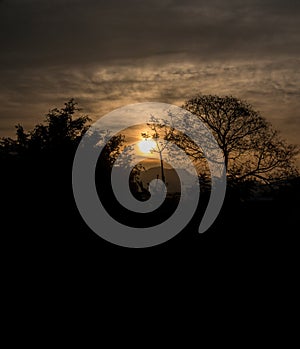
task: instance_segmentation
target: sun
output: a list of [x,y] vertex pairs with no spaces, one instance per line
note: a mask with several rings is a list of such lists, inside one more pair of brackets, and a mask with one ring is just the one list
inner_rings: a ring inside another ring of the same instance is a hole
[[151,153],[151,150],[156,149],[156,145],[155,141],[154,141],[150,139],[142,139],[138,144],[139,148],[142,153]]

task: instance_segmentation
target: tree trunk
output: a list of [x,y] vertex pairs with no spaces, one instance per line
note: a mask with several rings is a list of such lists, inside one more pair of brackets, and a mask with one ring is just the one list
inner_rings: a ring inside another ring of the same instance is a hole
[[163,183],[166,183],[165,178],[163,163],[162,154],[163,153],[159,152],[160,157],[161,171],[161,175]]

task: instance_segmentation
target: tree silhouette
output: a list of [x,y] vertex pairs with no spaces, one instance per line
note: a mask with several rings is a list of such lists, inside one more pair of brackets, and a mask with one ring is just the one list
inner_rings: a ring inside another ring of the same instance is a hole
[[[182,115],[178,115],[168,110],[169,117],[171,118],[171,124],[169,119],[158,118],[152,114],[147,125],[151,131],[141,133],[143,138],[147,139],[149,138],[154,141],[156,145],[150,151],[150,153],[158,153],[159,155],[161,176],[163,182],[168,186],[167,177],[166,179],[165,172],[164,163],[169,163],[169,165],[174,165],[185,170],[187,156],[190,156],[190,161],[193,162],[198,174],[198,180],[200,184],[200,189],[202,193],[207,193],[211,188],[211,180],[208,166],[205,157],[201,150],[201,164],[199,164],[199,156],[192,156],[193,150],[197,149],[197,154],[200,154],[200,150],[196,143],[190,138],[188,136],[177,130],[173,120],[176,119],[176,124],[180,123],[185,124],[185,120],[182,120]],[[193,184],[197,185],[197,181]],[[174,147],[175,144],[179,147]]]
[[[164,174],[163,154],[162,156],[164,149],[165,151],[166,146],[159,141],[160,135],[159,130],[163,128],[166,130],[165,125],[160,124],[156,123],[156,124],[147,123],[148,127],[150,128],[153,133],[150,136],[149,134],[144,132],[141,134],[144,139],[146,139],[150,138],[155,142],[156,146],[156,148],[151,149],[150,152],[154,154],[154,152],[159,154],[160,162],[161,176],[163,183],[166,183],[165,172]],[[151,121],[155,121],[155,119],[152,115]],[[168,138],[167,137],[166,132],[165,130],[165,134],[164,139]]]
[[16,139],[14,140],[10,138],[2,138],[0,141],[2,152],[11,153],[15,153],[22,155],[25,153],[33,153],[45,151],[53,151],[57,150],[65,152],[77,146],[81,138],[86,132],[88,127],[89,117],[85,115],[81,115],[77,117],[77,112],[80,111],[74,99],[70,99],[61,110],[57,108],[50,110],[46,116],[44,124],[39,124],[34,127],[34,129],[26,133],[23,128],[19,123],[16,127]]
[[[89,117],[81,114],[75,101],[71,99],[60,109],[51,109],[43,122],[27,132],[21,125],[16,125],[16,138],[0,138],[0,151],[1,215],[6,221],[2,234],[7,236],[14,245],[20,245],[18,252],[26,259],[30,253],[34,255],[37,251],[52,264],[59,248],[63,257],[69,260],[70,251],[81,252],[86,248],[86,257],[90,254],[92,248],[101,246],[101,239],[96,239],[86,226],[78,213],[73,195],[71,178],[74,155],[82,136],[88,132]],[[230,232],[232,239],[241,238],[241,227],[252,235],[252,231],[272,232],[272,238],[276,230],[293,231],[299,213],[299,178],[291,178],[296,172],[293,161],[298,149],[283,142],[267,122],[246,103],[240,102],[232,97],[198,96],[203,102],[190,101],[185,105],[212,130],[226,158],[228,175],[237,182],[236,191],[240,198],[242,189],[248,185],[247,180],[257,178],[272,184],[278,178],[287,180],[288,185],[275,191],[269,189],[274,200],[265,200],[252,202],[241,201],[233,209],[230,201],[224,205],[225,209],[216,225],[211,228],[224,243],[224,230]],[[105,145],[99,158],[95,174],[95,180],[100,198],[110,214],[121,222],[138,227],[160,224],[176,210],[178,199],[169,196],[158,210],[145,215],[137,215],[121,206],[113,196],[111,181],[111,169],[119,155],[124,153],[125,139],[121,134],[113,136],[102,129],[87,137],[87,141],[96,146],[101,139]],[[149,124],[149,136],[156,135],[170,143],[164,155],[164,162],[173,165],[171,160],[176,159],[176,163],[180,162],[180,152],[171,153],[174,143],[187,152],[200,165],[205,162],[203,153],[190,138],[168,126],[162,120],[153,118]],[[181,249],[184,242],[191,246],[199,234],[189,234],[198,229],[198,220],[204,212],[210,193],[206,173],[199,171],[200,190],[204,190],[206,196],[201,195],[195,218],[187,228],[188,234],[182,234],[177,242]],[[146,200],[150,197],[148,189],[144,187],[145,176],[143,164],[138,164],[132,171],[129,180],[132,192],[138,200]],[[269,244],[271,234],[267,236],[265,241]],[[125,159],[130,162],[130,151]],[[263,222],[258,228],[257,220]],[[168,168],[167,180],[170,172]]]
[[[299,151],[298,147],[286,143],[264,118],[247,103],[236,98],[229,96],[221,97],[213,95],[197,95],[186,102],[183,107],[197,116],[213,133],[224,156],[228,179],[238,183],[251,180],[258,180],[268,184],[285,180],[296,176],[298,172],[295,163],[295,158]],[[201,150],[186,137],[182,136],[176,138],[176,142],[183,148],[187,150],[190,155],[197,159],[201,159],[203,155]]]

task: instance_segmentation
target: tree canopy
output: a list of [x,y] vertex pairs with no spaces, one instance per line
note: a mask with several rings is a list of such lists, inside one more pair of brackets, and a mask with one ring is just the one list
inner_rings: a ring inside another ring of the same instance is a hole
[[2,152],[14,154],[34,153],[38,152],[59,150],[60,151],[68,150],[77,146],[81,138],[88,128],[89,117],[85,115],[76,116],[80,110],[77,106],[77,104],[74,99],[70,99],[60,110],[56,108],[49,111],[45,118],[45,123],[36,125],[31,131],[25,132],[24,128],[20,124],[16,125],[16,139],[8,138],[3,138],[0,140],[0,144]]
[[[296,157],[299,152],[299,148],[286,142],[264,117],[248,103],[231,96],[222,97],[214,95],[203,95],[199,94],[185,102],[183,107],[197,117],[210,129],[223,153],[227,172],[227,176],[231,183],[241,183],[256,180],[266,183],[277,183],[297,177],[299,173],[295,163]],[[90,120],[88,116],[79,114],[80,110],[74,99],[69,99],[61,109],[56,108],[49,111],[45,118],[45,122],[37,125],[30,131],[26,132],[20,124],[16,126],[16,138],[14,139],[8,137],[0,139],[0,155],[5,156],[44,153],[59,153],[74,152],[82,137],[88,129]],[[154,127],[161,127],[165,133],[163,138],[168,141],[173,141],[195,160],[203,164],[203,169],[207,169],[203,152],[192,140],[172,129],[165,130],[164,125],[158,124]],[[116,135],[111,138],[110,135],[101,156],[102,168],[110,169],[120,153],[125,140],[123,135]],[[159,132],[155,129],[155,133]]]
[[[219,146],[223,152],[228,178],[234,182],[240,182],[253,179],[269,183],[273,183],[295,177],[298,173],[295,163],[296,156],[299,152],[298,147],[287,143],[272,127],[270,123],[256,111],[255,111],[251,105],[234,97],[230,96],[221,97],[213,95],[203,95],[199,94],[186,102],[183,107],[187,110],[191,112],[203,122],[212,132],[217,141]],[[190,155],[197,159],[201,159],[202,155],[201,149],[197,148],[191,141],[184,137],[182,137],[177,140],[181,147],[187,150]]]

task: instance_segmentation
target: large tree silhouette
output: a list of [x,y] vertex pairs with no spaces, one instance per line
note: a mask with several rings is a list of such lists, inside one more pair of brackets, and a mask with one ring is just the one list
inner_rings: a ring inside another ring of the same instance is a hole
[[[297,169],[295,165],[295,160],[296,156],[299,152],[297,146],[288,144],[280,137],[277,131],[273,130],[271,124],[256,111],[248,103],[231,96],[221,97],[213,95],[201,95],[199,94],[186,102],[183,107],[194,114],[211,130],[217,141],[223,153],[227,170],[227,176],[233,182],[241,182],[249,180],[258,180],[267,183],[273,183],[288,179],[297,175]],[[176,142],[192,156],[196,159],[201,159],[203,155],[202,151],[191,142],[188,138],[182,136],[176,138]]]

